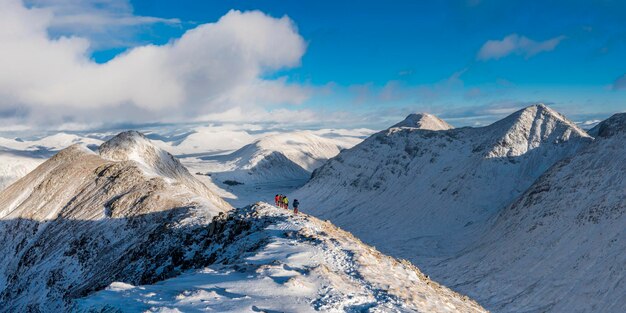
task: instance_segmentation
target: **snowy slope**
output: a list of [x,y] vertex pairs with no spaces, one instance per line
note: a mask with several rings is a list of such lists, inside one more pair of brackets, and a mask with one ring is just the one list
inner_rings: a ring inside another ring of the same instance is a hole
[[147,136],[158,140],[154,140],[155,144],[164,149],[178,156],[183,155],[203,155],[226,151],[233,151],[258,139],[257,135],[252,134],[248,131],[231,126],[204,126],[192,128],[181,136],[173,136],[174,140],[167,138],[162,138],[154,133]]
[[0,193],[0,281],[0,312],[57,312],[66,310],[72,299],[105,287],[116,280],[138,283],[149,283],[176,275],[185,269],[209,264],[211,260],[200,254],[200,248],[207,240],[201,235],[214,216],[232,208],[218,197],[213,195],[182,168],[179,163],[148,143],[134,140],[139,135],[126,133],[103,145],[101,150],[106,159],[82,146],[76,145],[66,148]]
[[626,114],[618,114],[599,124],[593,131],[597,136],[593,143],[570,159],[559,162],[534,183],[518,200],[499,214],[494,220],[490,230],[477,245],[467,249],[458,257],[443,261],[434,268],[432,276],[454,288],[475,297],[482,304],[496,312],[626,312],[626,169]]
[[135,286],[120,282],[113,283],[105,290],[78,301],[76,310],[86,312],[102,310],[109,312],[142,312],[146,311],[191,312],[209,311],[220,312],[410,312],[485,312],[478,304],[430,280],[412,265],[383,255],[352,236],[329,223],[301,214],[295,217],[287,211],[260,203],[254,206],[233,211],[230,216],[220,218],[215,227],[233,236],[214,243],[207,251],[218,251],[216,263],[203,269],[188,272],[180,276],[153,285]]
[[45,159],[29,153],[23,153],[11,151],[4,151],[0,150],[0,190],[5,188],[34,169],[39,165],[45,161]]
[[59,133],[54,135],[32,140],[12,139],[4,138],[0,137],[0,191],[20,178],[24,176],[46,160],[48,158],[60,150],[77,143],[92,146],[98,146],[101,142],[100,140],[63,133]]
[[305,180],[309,178],[311,172],[330,158],[338,154],[341,150],[354,145],[361,140],[357,138],[340,140],[332,138],[325,138],[308,131],[295,132],[275,134],[264,137],[228,155],[203,158],[208,161],[212,161],[213,167],[207,167],[212,176],[220,181],[233,180],[244,183],[253,183],[283,180]]
[[[313,214],[327,219],[353,233],[364,241],[380,248],[383,252],[408,259],[421,266],[427,261],[425,257],[437,257],[451,255],[476,238],[484,228],[484,223],[523,192],[546,170],[555,162],[572,155],[593,141],[586,133],[558,113],[540,104],[525,108],[489,126],[478,128],[449,129],[448,125],[431,116],[409,116],[406,121],[372,136],[354,148],[344,151],[314,172],[311,181],[290,197],[300,199],[303,207]],[[420,124],[436,130],[421,129]],[[420,119],[427,119],[426,123],[420,123]]]
[[52,151],[58,151],[74,144],[81,144],[87,146],[97,146],[101,144],[101,140],[65,133],[58,133],[53,135],[31,140],[0,138],[0,147],[21,151],[35,151],[39,150]]

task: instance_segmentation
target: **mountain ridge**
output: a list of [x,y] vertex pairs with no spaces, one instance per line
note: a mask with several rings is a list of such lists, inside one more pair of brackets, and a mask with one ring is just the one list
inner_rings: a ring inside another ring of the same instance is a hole
[[[4,244],[0,249],[0,299],[6,311],[65,311],[73,297],[101,288],[114,279],[146,283],[175,275],[194,264],[207,264],[211,259],[200,250],[203,238],[193,237],[210,223],[213,216],[233,208],[216,196],[211,198],[199,193],[187,183],[165,177],[149,175],[139,163],[133,160],[115,161],[108,160],[81,145],[73,145],[61,151],[0,193],[0,237]],[[180,244],[185,240],[198,243],[197,247],[182,255]]]
[[[491,216],[522,193],[544,172],[553,164],[572,155],[590,143],[593,139],[573,124],[544,105],[535,105],[520,110],[497,122],[481,128],[462,128],[434,131],[415,128],[390,128],[373,135],[362,143],[341,153],[314,172],[310,181],[290,197],[300,199],[301,203],[315,205],[309,211],[313,214],[332,221],[373,245],[384,247],[383,252],[408,259],[424,266],[427,258],[454,253],[476,238]],[[386,235],[379,237],[370,229],[374,227]],[[416,252],[423,254],[418,258]]]

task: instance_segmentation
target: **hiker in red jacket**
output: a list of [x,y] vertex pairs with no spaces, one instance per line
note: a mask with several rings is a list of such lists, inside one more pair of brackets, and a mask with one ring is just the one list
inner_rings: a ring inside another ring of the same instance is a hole
[[281,195],[277,194],[275,196],[275,205],[278,206],[279,204],[280,196]]

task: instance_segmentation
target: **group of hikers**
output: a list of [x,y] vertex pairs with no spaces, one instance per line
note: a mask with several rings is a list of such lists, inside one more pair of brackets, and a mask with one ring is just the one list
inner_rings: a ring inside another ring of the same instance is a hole
[[[289,209],[289,199],[284,195],[280,194],[276,194],[275,198],[275,202],[276,206],[281,207],[279,208]],[[292,204],[294,210],[294,214],[298,214],[299,200],[295,199]]]

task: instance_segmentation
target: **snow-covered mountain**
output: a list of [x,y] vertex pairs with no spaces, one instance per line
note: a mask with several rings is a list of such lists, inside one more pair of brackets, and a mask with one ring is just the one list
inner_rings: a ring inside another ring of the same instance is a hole
[[276,134],[263,137],[228,155],[207,157],[203,160],[212,161],[213,166],[208,168],[212,176],[220,181],[230,180],[245,183],[253,183],[290,180],[307,180],[313,170],[320,166],[326,161],[336,155],[343,149],[353,146],[362,140],[357,138],[347,137],[340,139],[322,137],[308,131],[293,132]]
[[294,216],[290,212],[264,204],[235,210],[199,182],[171,155],[155,146],[139,132],[125,132],[102,144],[97,153],[81,145],[73,145],[61,151],[0,193],[0,305],[0,312],[61,312],[65,311],[116,312],[179,309],[204,309],[212,305],[217,311],[326,310],[362,310],[451,312],[485,312],[478,304],[430,280],[413,266],[384,255],[330,224],[302,214]]
[[143,312],[147,311],[188,312],[204,311],[229,312],[485,312],[478,304],[432,281],[408,262],[400,261],[384,255],[331,224],[306,215],[293,216],[290,212],[259,202],[256,206],[239,209],[216,219],[214,229],[225,234],[218,238],[207,250],[216,251],[218,256],[215,264],[153,285],[135,286],[120,282],[113,283],[105,290],[78,301],[77,310],[83,312]]
[[140,284],[149,283],[179,274],[184,269],[211,263],[211,257],[203,254],[202,245],[209,244],[202,234],[206,232],[206,227],[218,213],[228,211],[231,207],[204,187],[198,182],[168,154],[142,141],[142,136],[135,133],[124,133],[101,146],[102,157],[81,145],[74,145],[63,150],[0,193],[0,282],[0,300],[3,312],[57,312],[66,310],[72,299],[105,287],[116,280]]
[[24,176],[46,160],[44,157],[38,157],[34,154],[0,150],[0,191],[20,178]]
[[91,147],[98,147],[102,142],[101,140],[73,134],[61,133],[52,135],[30,140],[20,139],[21,138],[11,139],[0,137],[0,147],[13,150],[20,151],[58,151],[68,147],[74,144],[80,144]]
[[431,114],[427,113],[415,113],[408,116],[402,121],[392,126],[391,128],[414,128],[426,130],[446,130],[454,128],[449,124],[441,119]]
[[597,135],[593,143],[572,157],[559,162],[538,179],[525,193],[510,206],[504,209],[493,221],[490,229],[476,245],[466,249],[460,256],[442,261],[429,272],[455,289],[473,296],[489,309],[500,312],[626,312],[626,227],[626,113],[615,115],[597,126],[590,133]]
[[384,252],[414,261],[421,266],[427,257],[450,255],[466,246],[483,231],[485,222],[522,193],[553,164],[574,154],[591,142],[592,138],[563,116],[544,105],[540,104],[525,108],[487,127],[452,129],[444,122],[430,115],[412,115],[397,125],[372,136],[353,148],[342,152],[313,173],[311,181],[290,197],[299,199],[306,211],[326,219],[350,231],[363,240],[378,247]]
[[191,127],[180,134],[166,134],[165,136],[155,132],[152,132],[146,135],[153,140],[156,145],[178,156],[187,155],[199,155],[212,154],[225,151],[231,152],[239,148],[256,140],[258,136],[249,132],[249,131],[232,126],[219,126],[214,125],[210,126]]

